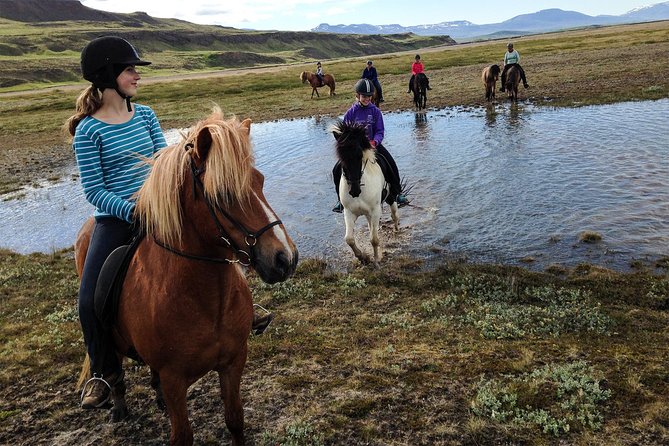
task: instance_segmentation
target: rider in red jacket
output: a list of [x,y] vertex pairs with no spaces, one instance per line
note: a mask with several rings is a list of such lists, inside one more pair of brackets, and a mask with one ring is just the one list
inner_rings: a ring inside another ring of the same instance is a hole
[[[420,73],[424,73],[424,66],[420,59],[422,59],[418,53],[415,57],[415,61],[413,62],[411,67],[412,75],[409,82],[409,90],[406,92],[408,93],[412,92],[414,80],[416,75]],[[429,79],[428,81],[427,89],[430,90],[431,88],[429,85]]]

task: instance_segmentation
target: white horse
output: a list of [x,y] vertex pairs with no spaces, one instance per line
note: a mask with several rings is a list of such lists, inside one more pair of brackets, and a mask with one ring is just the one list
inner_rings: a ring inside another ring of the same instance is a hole
[[[386,182],[381,167],[377,161],[376,154],[369,142],[364,126],[346,123],[339,121],[332,129],[336,142],[336,153],[343,170],[343,174],[339,183],[339,192],[340,200],[344,208],[344,213],[346,229],[345,240],[359,260],[364,263],[368,263],[371,259],[369,255],[363,253],[357,245],[354,236],[355,222],[359,216],[364,215],[368,222],[370,238],[374,253],[373,260],[377,267],[382,257],[378,233],[383,201],[389,192],[389,186]],[[397,203],[393,201],[390,205],[391,213],[395,231],[399,230],[399,220]]]

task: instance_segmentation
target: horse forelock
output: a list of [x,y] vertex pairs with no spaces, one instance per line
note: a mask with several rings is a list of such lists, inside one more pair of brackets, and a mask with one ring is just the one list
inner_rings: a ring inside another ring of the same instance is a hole
[[212,142],[205,159],[201,178],[205,194],[211,202],[227,208],[235,205],[243,208],[247,206],[252,195],[251,182],[255,162],[248,134],[237,118],[224,120],[220,109],[215,109],[211,116],[193,126],[179,143],[162,149],[159,156],[152,162],[153,166],[147,179],[137,195],[137,210],[143,225],[149,233],[155,233],[160,240],[171,245],[176,245],[181,238],[183,212],[182,193],[186,176],[191,176],[191,164],[193,157],[198,150],[197,143],[197,136],[202,130],[210,133]]

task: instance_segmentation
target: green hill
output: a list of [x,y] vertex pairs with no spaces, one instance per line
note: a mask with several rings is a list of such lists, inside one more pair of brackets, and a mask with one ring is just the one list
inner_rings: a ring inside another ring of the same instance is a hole
[[356,57],[410,50],[432,46],[456,44],[449,36],[428,37],[411,34],[383,35],[360,35],[305,32],[251,31],[211,25],[198,25],[175,19],[156,19],[144,13],[122,14],[109,13],[84,7],[76,0],[0,0],[0,87],[30,88],[46,84],[75,82],[81,79],[79,71],[79,54],[84,45],[93,38],[103,35],[117,35],[125,38],[134,44],[145,58],[152,61],[153,65],[145,71],[147,75],[223,69],[275,64],[302,63],[318,59]]

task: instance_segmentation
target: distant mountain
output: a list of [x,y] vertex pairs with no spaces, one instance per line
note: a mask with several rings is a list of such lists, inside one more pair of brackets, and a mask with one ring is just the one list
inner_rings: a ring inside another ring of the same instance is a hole
[[419,35],[448,35],[455,39],[469,39],[479,37],[499,37],[532,33],[546,32],[579,27],[602,25],[608,25],[669,19],[669,1],[632,10],[620,16],[606,15],[591,16],[573,11],[566,11],[559,9],[548,9],[529,14],[520,15],[499,23],[479,25],[466,21],[459,21],[443,22],[435,24],[404,27],[398,24],[384,25],[357,24],[351,25],[331,25],[324,23],[310,30],[314,32],[323,32],[345,34],[390,34],[410,32]]

